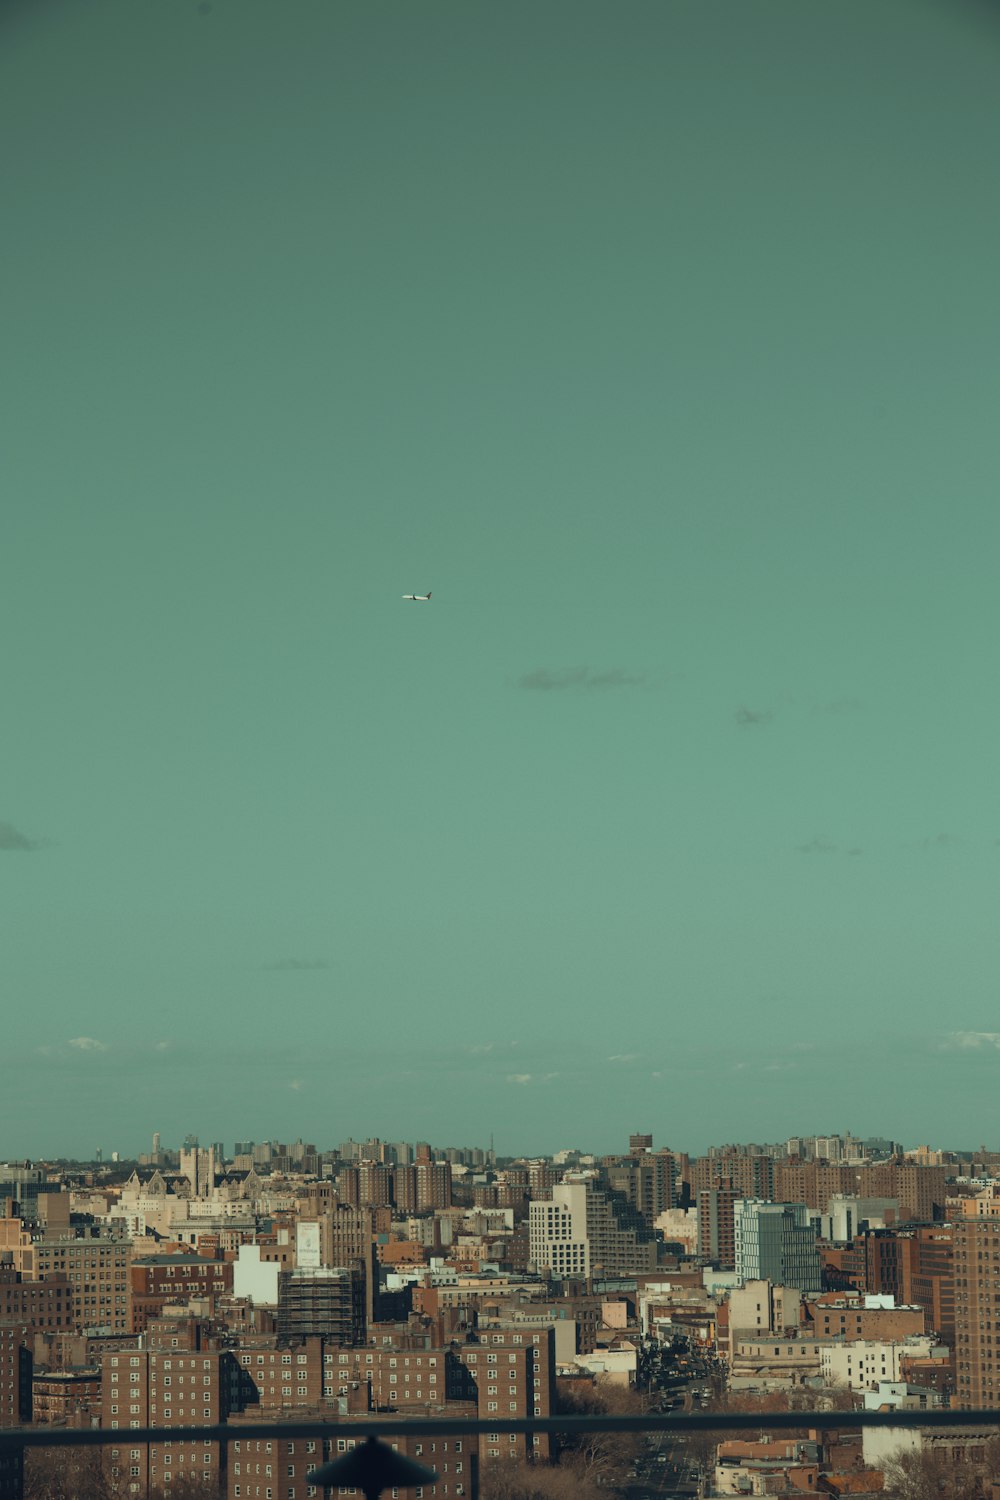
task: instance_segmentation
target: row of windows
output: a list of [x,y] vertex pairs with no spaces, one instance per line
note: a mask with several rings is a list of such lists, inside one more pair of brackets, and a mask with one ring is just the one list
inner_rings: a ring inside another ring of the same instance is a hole
[[[315,1486],[306,1486],[305,1491],[306,1496],[313,1497],[319,1494]],[[296,1492],[294,1487],[289,1487],[287,1491],[287,1500],[295,1500]],[[273,1489],[269,1487],[264,1490],[265,1500],[273,1500]],[[260,1493],[258,1486],[254,1492],[248,1485],[245,1492],[248,1496]],[[241,1486],[237,1483],[234,1487],[234,1496],[241,1497]],[[399,1493],[394,1488],[392,1492],[394,1498]],[[356,1490],[351,1490],[347,1493],[355,1494]],[[342,1489],[339,1493],[345,1493]]]

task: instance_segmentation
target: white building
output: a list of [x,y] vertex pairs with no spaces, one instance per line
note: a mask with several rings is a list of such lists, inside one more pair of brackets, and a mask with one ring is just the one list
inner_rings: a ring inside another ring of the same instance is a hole
[[532,1202],[529,1206],[529,1231],[530,1259],[540,1272],[549,1271],[558,1278],[590,1276],[590,1246],[588,1234],[587,1198],[588,1188],[585,1182],[564,1182],[553,1185],[551,1198]]
[[281,1266],[277,1261],[262,1261],[260,1245],[244,1244],[239,1247],[238,1257],[233,1267],[233,1293],[235,1297],[251,1301],[256,1306],[276,1306],[278,1301],[278,1277]]
[[627,1345],[612,1349],[597,1349],[588,1354],[574,1354],[568,1366],[568,1370],[584,1371],[593,1375],[598,1380],[626,1387],[634,1386],[637,1368],[637,1352],[635,1346]]
[[860,1233],[863,1224],[872,1229],[883,1228],[898,1222],[900,1205],[898,1199],[884,1199],[862,1198],[850,1195],[836,1194],[829,1198],[826,1212],[820,1219],[821,1232],[826,1240],[838,1244],[848,1244]]
[[821,1346],[821,1367],[825,1384],[847,1386],[853,1391],[875,1391],[884,1382],[900,1382],[903,1356],[928,1357],[936,1346],[936,1340],[928,1335],[913,1335],[899,1341],[853,1340],[833,1340]]

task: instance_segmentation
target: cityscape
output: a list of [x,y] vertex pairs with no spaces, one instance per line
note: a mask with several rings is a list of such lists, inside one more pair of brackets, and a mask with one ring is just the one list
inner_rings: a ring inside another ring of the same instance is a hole
[[0,0],[0,638],[0,1500],[732,1500],[1000,1500],[1000,824],[997,667],[1000,411],[1000,0]]
[[[1000,1374],[1000,1150],[954,1151],[841,1133],[716,1146],[695,1157],[633,1131],[612,1156],[566,1148],[552,1156],[502,1158],[491,1144],[442,1148],[422,1141],[347,1140],[330,1149],[307,1141],[152,1142],[138,1160],[0,1163],[0,1430],[107,1430],[102,1447],[22,1450],[0,1443],[3,1500],[50,1496],[296,1500],[319,1493],[314,1470],[356,1446],[336,1425],[365,1422],[391,1440],[394,1420],[478,1421],[460,1436],[394,1439],[397,1453],[434,1463],[425,1496],[492,1497],[616,1494],[625,1497],[914,1493],[919,1481],[946,1495],[981,1493],[996,1460],[996,1443],[961,1414],[995,1405]],[[532,1419],[662,1413],[656,1431],[590,1437],[531,1429]],[[825,1428],[823,1412],[956,1413],[948,1426]],[[671,1421],[689,1412],[717,1413],[720,1432],[671,1432]],[[769,1433],[777,1414],[802,1411],[801,1430]],[[282,1423],[316,1425],[316,1438],[281,1438]],[[726,1421],[753,1412],[754,1431],[726,1434]],[[273,1423],[274,1438],[240,1435],[262,1421]]]

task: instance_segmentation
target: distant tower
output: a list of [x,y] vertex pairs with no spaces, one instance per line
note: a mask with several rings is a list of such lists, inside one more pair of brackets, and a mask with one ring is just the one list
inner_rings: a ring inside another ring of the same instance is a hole
[[154,1155],[158,1155],[160,1149],[161,1137],[160,1132],[154,1132],[152,1139],[152,1150]]

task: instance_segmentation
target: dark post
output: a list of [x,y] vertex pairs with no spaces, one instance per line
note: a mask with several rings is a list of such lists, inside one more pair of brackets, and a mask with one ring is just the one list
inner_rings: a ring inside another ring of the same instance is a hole
[[361,1489],[367,1500],[377,1500],[382,1490],[388,1488],[406,1488],[436,1483],[438,1476],[434,1470],[408,1459],[371,1435],[365,1443],[336,1460],[321,1466],[307,1476],[307,1482],[327,1489],[337,1486]]

